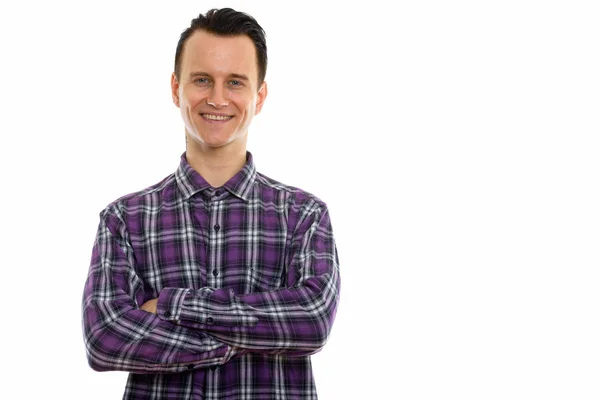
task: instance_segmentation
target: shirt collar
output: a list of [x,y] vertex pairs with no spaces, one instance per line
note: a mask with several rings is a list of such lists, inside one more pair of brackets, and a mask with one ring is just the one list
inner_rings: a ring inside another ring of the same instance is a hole
[[[211,185],[197,172],[191,167],[187,161],[185,151],[181,157],[180,165],[175,173],[177,185],[185,198],[188,199],[197,193],[201,192],[208,189],[213,189]],[[222,187],[234,195],[246,201],[248,201],[257,172],[253,160],[252,154],[246,151],[246,162],[243,168],[225,183]]]

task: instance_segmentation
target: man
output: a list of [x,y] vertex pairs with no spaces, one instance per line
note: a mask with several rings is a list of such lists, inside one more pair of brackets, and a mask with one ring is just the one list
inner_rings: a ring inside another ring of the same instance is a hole
[[252,155],[246,150],[248,129],[253,117],[260,112],[267,95],[266,73],[267,57],[264,31],[250,15],[223,8],[199,16],[182,34],[176,50],[175,67],[171,80],[173,102],[180,108],[185,128],[187,146],[177,170],[157,184],[114,201],[102,212],[83,298],[83,329],[89,363],[95,371],[118,370],[130,372],[124,399],[317,399],[309,356],[324,347],[333,324],[339,298],[338,260],[328,210],[322,201],[305,191],[276,182],[256,171]]

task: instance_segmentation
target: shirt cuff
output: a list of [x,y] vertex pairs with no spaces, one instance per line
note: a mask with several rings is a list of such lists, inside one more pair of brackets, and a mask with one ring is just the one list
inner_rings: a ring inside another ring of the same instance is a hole
[[179,321],[183,303],[185,296],[192,290],[185,288],[163,288],[159,295],[157,303],[157,314],[161,319],[174,322]]

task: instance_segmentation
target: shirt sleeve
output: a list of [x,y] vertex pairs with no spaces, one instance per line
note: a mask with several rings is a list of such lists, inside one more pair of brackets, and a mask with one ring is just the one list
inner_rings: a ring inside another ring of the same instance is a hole
[[145,299],[143,283],[135,270],[135,259],[123,222],[117,216],[117,211],[109,212],[108,208],[101,213],[101,218],[93,248],[90,268],[83,294],[82,315],[84,340],[89,364],[96,371],[118,370],[139,373],[169,373],[187,371],[197,368],[223,364],[234,355],[235,350],[201,331],[177,325],[159,318],[154,314],[138,309]]
[[319,351],[327,341],[334,321],[339,300],[340,285],[339,264],[329,213],[326,207],[315,203],[310,213],[298,223],[292,238],[286,287],[265,292],[236,295],[232,289],[225,288],[215,289],[206,287],[198,290],[166,288],[161,291],[158,302],[158,314],[161,318],[186,326],[205,331],[227,344],[248,351],[270,353],[283,353],[293,356],[309,355]]

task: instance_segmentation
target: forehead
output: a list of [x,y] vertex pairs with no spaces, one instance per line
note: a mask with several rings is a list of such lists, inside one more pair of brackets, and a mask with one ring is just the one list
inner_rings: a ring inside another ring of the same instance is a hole
[[250,76],[258,76],[256,49],[253,42],[247,35],[225,36],[218,36],[203,30],[198,30],[191,35],[187,41],[184,48],[181,66],[182,74],[187,74],[200,71],[212,74],[244,74]]

